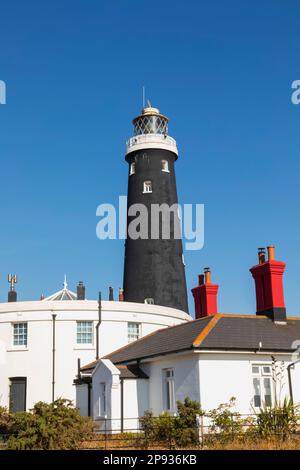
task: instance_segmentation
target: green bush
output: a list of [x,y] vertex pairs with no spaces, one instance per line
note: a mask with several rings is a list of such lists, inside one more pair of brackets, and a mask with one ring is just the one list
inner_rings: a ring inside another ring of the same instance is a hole
[[10,413],[8,412],[6,408],[2,407],[0,407],[0,434],[9,434],[10,430],[11,432],[12,422],[12,417]]
[[83,440],[87,440],[90,436],[93,429],[93,423],[90,419],[80,416],[79,411],[73,406],[70,400],[59,399],[50,404],[42,402],[38,402],[30,412],[20,412],[12,415],[12,423],[13,435],[8,439],[7,448],[17,450],[61,450],[76,449]]
[[199,444],[199,428],[198,417],[203,416],[204,414],[199,403],[199,402],[191,400],[189,397],[186,397],[184,402],[177,401],[177,406],[179,418],[179,425],[178,430],[177,439],[176,443],[181,447],[185,447],[191,445],[195,445]]
[[197,421],[197,416],[202,414],[201,408],[199,403],[188,398],[185,398],[184,402],[177,401],[178,415],[172,416],[165,412],[158,417],[154,417],[152,412],[147,411],[140,420],[140,424],[141,428],[144,432],[144,444],[146,448],[150,442],[158,442],[171,447],[177,446],[180,447],[185,447],[189,445],[197,445],[199,442],[199,435]]
[[140,420],[140,427],[144,433],[143,437],[139,439],[139,443],[141,447],[148,447],[150,443],[161,443],[165,445],[167,442],[171,443],[176,437],[177,428],[176,424],[177,418],[171,416],[167,413],[163,413],[158,417],[154,417],[152,412],[146,411],[144,415]]
[[232,397],[228,403],[222,404],[216,409],[210,411],[207,415],[212,421],[210,432],[216,436],[224,441],[228,441],[237,437],[243,433],[244,427],[247,423],[242,419],[240,414],[234,411],[233,410],[236,402],[236,398]]
[[285,438],[297,431],[297,420],[298,422],[297,414],[298,406],[294,406],[290,400],[285,399],[283,404],[277,403],[272,407],[262,407],[257,415],[257,425],[256,430],[258,434],[264,437],[268,437],[272,435],[277,435],[281,437],[281,438]]

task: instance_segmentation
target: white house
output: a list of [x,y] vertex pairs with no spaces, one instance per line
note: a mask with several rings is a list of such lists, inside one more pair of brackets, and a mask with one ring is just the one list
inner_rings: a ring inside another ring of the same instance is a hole
[[[92,300],[77,300],[77,295],[68,290],[66,284],[62,290],[43,300],[36,301],[0,303],[0,406],[8,407],[12,410],[28,410],[38,401],[51,402],[54,398],[63,397],[75,401],[75,390],[73,380],[78,368],[78,358],[83,365],[96,359],[97,341],[97,326],[99,319],[98,301]],[[98,355],[103,356],[114,350],[156,330],[192,320],[190,316],[182,311],[162,306],[116,301],[102,301],[101,320],[98,338]]]
[[274,247],[269,246],[267,261],[264,249],[260,248],[258,255],[259,263],[250,269],[255,282],[257,307],[255,315],[217,314],[217,299],[218,285],[212,283],[209,268],[199,278],[199,285],[192,289],[195,301],[196,320],[154,332],[104,357],[83,367],[76,381],[77,393],[77,405],[83,414],[89,413],[101,427],[105,418],[110,422],[113,430],[128,429],[147,409],[157,415],[164,411],[176,414],[176,402],[188,397],[201,403],[202,409],[208,411],[228,402],[232,396],[237,399],[236,410],[243,414],[252,414],[263,405],[270,406],[286,397],[300,403],[300,366],[297,361],[300,342],[300,317],[287,317],[283,292],[283,275],[285,263],[275,260]]
[[[237,399],[236,410],[243,414],[252,414],[264,404],[270,405],[293,394],[294,402],[300,402],[300,367],[296,366],[288,372],[288,366],[294,362],[295,341],[300,338],[300,317],[288,318],[285,323],[276,323],[266,316],[217,314],[158,331],[115,351],[104,358],[82,367],[80,378],[76,379],[77,395],[77,405],[84,415],[90,414],[101,428],[116,430],[136,429],[138,425],[137,418],[142,416],[146,410],[151,410],[156,416],[165,411],[176,414],[176,401],[189,397],[200,402],[204,410],[211,410],[228,401],[233,397]],[[291,390],[289,386],[289,374],[291,379]],[[278,373],[277,380],[273,380]]]

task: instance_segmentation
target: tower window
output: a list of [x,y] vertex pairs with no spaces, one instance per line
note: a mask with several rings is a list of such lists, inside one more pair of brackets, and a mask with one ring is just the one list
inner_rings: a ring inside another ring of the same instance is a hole
[[17,323],[13,324],[13,345],[16,346],[27,346],[27,323]]
[[93,342],[93,322],[91,321],[77,321],[77,344],[92,344]]
[[144,181],[143,189],[143,193],[152,193],[152,182],[150,181]]
[[135,173],[135,162],[132,162],[130,165],[130,175],[136,174]]
[[128,341],[129,343],[135,341],[140,338],[141,334],[141,325],[138,323],[129,322],[127,326],[128,328]]
[[162,167],[162,171],[165,172],[169,172],[169,162],[166,160],[162,160],[161,163]]

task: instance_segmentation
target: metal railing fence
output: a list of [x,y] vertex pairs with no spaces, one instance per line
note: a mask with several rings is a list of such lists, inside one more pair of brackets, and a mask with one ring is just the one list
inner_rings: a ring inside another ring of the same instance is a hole
[[141,418],[124,418],[123,423],[118,419],[104,419],[97,422],[101,421],[101,429],[97,429],[90,440],[83,444],[82,448],[87,449],[119,450],[132,449],[170,449],[187,448],[202,449],[214,443],[225,443],[235,440],[250,439],[275,438],[282,440],[292,437],[299,438],[299,449],[300,447],[300,415],[289,420],[284,413],[279,413],[267,422],[263,421],[259,414],[249,414],[245,415],[231,414],[221,421],[212,419],[210,415],[201,415],[192,423],[184,424],[175,416],[151,417],[151,422]]

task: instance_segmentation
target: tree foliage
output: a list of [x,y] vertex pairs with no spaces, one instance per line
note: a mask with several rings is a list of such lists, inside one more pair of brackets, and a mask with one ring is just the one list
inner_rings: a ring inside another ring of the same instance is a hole
[[153,416],[152,412],[147,411],[140,420],[141,429],[144,431],[144,441],[146,446],[154,442],[159,442],[164,443],[168,442],[170,446],[186,447],[186,446],[198,444],[199,440],[198,423],[198,419],[202,412],[200,404],[196,401],[191,400],[190,398],[186,397],[184,402],[177,401],[177,406],[178,414],[172,417],[169,413],[165,412],[156,417]]
[[88,418],[82,417],[77,409],[73,406],[71,401],[63,399],[59,399],[50,404],[42,402],[38,402],[30,412],[20,412],[12,415],[12,434],[8,440],[7,445],[8,449],[21,450],[63,450],[76,449],[83,440],[88,440],[93,430],[93,422]]

